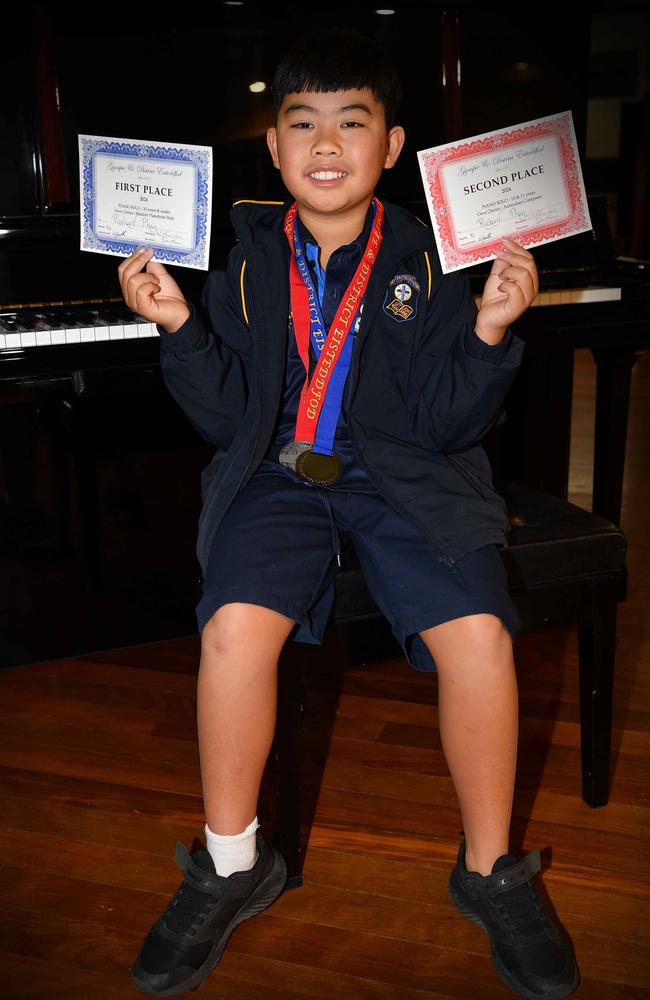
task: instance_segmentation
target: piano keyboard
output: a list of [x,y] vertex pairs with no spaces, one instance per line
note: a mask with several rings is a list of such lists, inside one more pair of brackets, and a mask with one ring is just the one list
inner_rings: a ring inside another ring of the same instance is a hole
[[109,315],[90,310],[82,315],[71,313],[49,312],[0,312],[0,350],[4,350],[45,347],[158,337],[157,326],[133,314],[129,316],[118,314]]
[[[0,312],[0,351],[16,349],[48,347],[159,337],[156,325],[134,314],[128,314],[121,310],[89,310],[23,311]],[[536,307],[617,301],[621,300],[622,288],[597,286],[582,288],[540,291],[530,308]],[[481,297],[475,296],[476,303],[480,307]]]
[[[548,291],[540,291],[535,299],[528,308],[561,305],[573,305],[615,301],[622,301],[622,288],[612,287],[596,286],[588,287],[559,289]],[[474,296],[478,307],[481,302],[481,296]]]
[[565,289],[539,292],[535,300],[531,303],[531,307],[558,305],[570,305],[588,303],[614,301],[620,301],[622,296],[622,289],[614,287],[585,287],[576,289]]

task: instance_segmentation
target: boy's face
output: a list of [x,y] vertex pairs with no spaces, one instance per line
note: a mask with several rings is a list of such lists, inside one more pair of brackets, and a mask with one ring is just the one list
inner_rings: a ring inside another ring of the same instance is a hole
[[309,92],[290,94],[285,97],[279,112],[276,127],[268,128],[267,139],[274,165],[280,170],[285,186],[298,203],[317,215],[337,216],[370,201],[383,169],[392,167],[399,156],[404,140],[404,130],[398,125],[387,131],[383,106],[368,88],[327,93]]

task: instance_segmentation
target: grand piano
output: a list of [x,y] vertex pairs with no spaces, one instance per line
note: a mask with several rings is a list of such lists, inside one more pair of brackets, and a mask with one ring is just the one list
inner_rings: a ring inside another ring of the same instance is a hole
[[[217,164],[210,265],[222,268],[232,240],[227,209],[239,197],[285,197],[263,145],[270,104],[247,90],[249,77],[267,79],[288,33],[271,15],[224,4],[203,27],[171,30],[135,13],[128,23],[93,25],[62,11],[48,15],[39,4],[26,4],[15,14],[7,71],[17,81],[14,93],[5,93],[0,128],[12,153],[0,161],[0,562],[0,611],[6,623],[0,651],[3,666],[193,632],[198,573],[193,552],[193,533],[200,505],[199,473],[212,454],[163,388],[156,327],[129,311],[120,297],[115,258],[79,252],[77,132],[214,144]],[[619,517],[631,365],[647,345],[650,326],[650,285],[644,260],[622,260],[614,251],[604,196],[589,198],[594,231],[535,251],[541,278],[539,298],[515,329],[528,343],[525,362],[507,401],[507,422],[486,441],[497,481],[507,477],[565,498],[568,484],[573,358],[576,348],[590,348],[599,367],[593,510],[617,522]],[[589,30],[586,16],[566,16],[564,52],[537,26],[533,50],[526,31],[504,25],[503,60],[542,67],[534,90],[519,88],[513,101],[507,77],[489,105],[471,99],[476,93],[481,12],[430,9],[426,13],[428,32],[417,32],[397,55],[405,91],[403,119],[411,145],[394,171],[387,172],[379,192],[427,217],[414,149],[573,107],[579,144],[584,148]],[[216,118],[204,103],[126,87],[139,66],[155,67],[162,51],[191,73],[198,93],[214,89],[221,95]],[[421,68],[433,54],[443,69],[441,86],[423,110]],[[88,88],[88,52],[97,66],[112,59],[110,81]],[[189,297],[197,297],[205,275],[180,268],[178,278]],[[380,17],[372,29],[361,11],[358,25],[389,41],[391,25]],[[469,274],[478,297],[487,271]],[[216,65],[212,50],[218,37],[222,57]],[[344,12],[331,8],[328,19],[341,21]],[[470,66],[463,80],[452,68]],[[146,137],[142,133],[143,106],[147,111]]]

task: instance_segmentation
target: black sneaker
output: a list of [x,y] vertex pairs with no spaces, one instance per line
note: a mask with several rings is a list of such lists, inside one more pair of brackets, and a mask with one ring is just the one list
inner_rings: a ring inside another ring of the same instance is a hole
[[483,929],[490,939],[493,964],[500,979],[512,990],[528,1000],[561,1000],[575,991],[579,981],[579,972],[568,937],[548,913],[530,880],[541,868],[540,852],[536,849],[520,860],[513,856],[505,855],[497,859],[489,876],[467,871],[465,864],[465,842],[459,848],[457,864],[450,877],[449,888],[451,899],[462,914]]
[[229,877],[217,876],[212,858],[206,848],[191,856],[182,843],[176,844],[176,862],[184,873],[184,879],[164,913],[146,936],[132,969],[132,983],[142,991],[157,996],[172,996],[192,989],[202,982],[219,962],[231,933],[239,924],[268,907],[281,893],[287,877],[286,865],[280,853],[264,839],[258,829],[255,834],[258,856],[252,870],[233,872]]

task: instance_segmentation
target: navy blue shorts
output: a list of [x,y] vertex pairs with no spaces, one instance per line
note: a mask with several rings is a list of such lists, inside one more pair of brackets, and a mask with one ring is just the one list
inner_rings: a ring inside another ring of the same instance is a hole
[[513,640],[518,630],[518,615],[508,592],[506,574],[497,545],[489,544],[453,563],[408,519],[399,513],[377,492],[331,489],[315,486],[265,460],[228,509],[212,541],[202,595],[196,609],[199,632],[218,608],[229,602],[244,602],[271,608],[297,621],[290,638],[297,642],[321,644],[334,602],[334,578],[339,567],[337,556],[349,539],[353,543],[368,589],[386,617],[412,668],[427,671],[436,670],[435,663],[418,632],[449,620],[478,613],[492,613],[500,618]]

